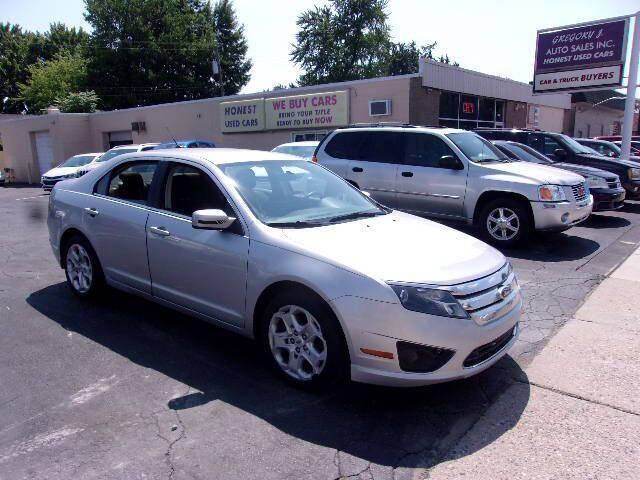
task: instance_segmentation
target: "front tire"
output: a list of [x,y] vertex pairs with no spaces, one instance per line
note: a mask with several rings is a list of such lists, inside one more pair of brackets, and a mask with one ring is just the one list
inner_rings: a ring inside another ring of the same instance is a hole
[[65,244],[63,262],[67,283],[74,294],[83,299],[97,296],[103,288],[104,284],[103,272],[96,254],[89,242],[82,236],[76,235],[68,240]]
[[498,198],[487,203],[481,211],[479,219],[479,226],[481,230],[481,234],[485,241],[499,247],[512,247],[524,241],[532,231],[533,225],[530,214],[523,201],[511,198]]
[[345,381],[349,375],[349,358],[347,345],[339,322],[327,304],[315,295],[300,289],[280,293],[273,298],[266,308],[261,318],[259,335],[264,353],[279,376],[299,387],[307,389],[325,388],[330,385]]

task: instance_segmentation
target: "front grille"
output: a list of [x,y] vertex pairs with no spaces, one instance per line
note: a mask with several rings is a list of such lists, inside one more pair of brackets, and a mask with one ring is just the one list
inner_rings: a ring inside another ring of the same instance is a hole
[[63,179],[63,177],[59,176],[57,177],[42,177],[41,181],[43,185],[48,186],[52,186]]
[[618,189],[622,188],[621,182],[617,180],[613,179],[607,179],[607,184],[610,189]]
[[571,188],[574,198],[576,202],[581,202],[585,200],[588,196],[589,195],[588,190],[585,183],[581,183],[576,185],[572,185]]
[[474,349],[468,356],[463,363],[463,367],[472,367],[480,364],[488,360],[504,348],[511,340],[514,336],[517,330],[517,326],[516,326],[491,342]]
[[466,283],[453,286],[447,288],[477,324],[484,325],[511,311],[516,304],[516,298],[519,287],[509,264],[505,264],[500,270],[486,277]]

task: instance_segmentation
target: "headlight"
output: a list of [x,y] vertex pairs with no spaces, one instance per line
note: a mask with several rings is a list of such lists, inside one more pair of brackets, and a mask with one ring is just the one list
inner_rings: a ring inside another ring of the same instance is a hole
[[542,185],[538,187],[539,199],[542,201],[548,201],[553,202],[566,201],[566,198],[564,190],[561,186],[557,185]]
[[640,168],[631,168],[628,170],[629,176],[629,178],[632,180],[636,180],[640,179]]
[[608,185],[605,179],[601,177],[591,176],[586,176],[586,181],[589,187],[592,188],[604,188],[608,187]]
[[397,295],[402,305],[409,310],[422,313],[455,318],[469,318],[468,314],[450,292],[443,290],[409,286],[396,285],[390,284],[391,287]]
[[75,173],[70,173],[72,174],[63,175],[62,178],[65,179],[76,178],[77,174]]

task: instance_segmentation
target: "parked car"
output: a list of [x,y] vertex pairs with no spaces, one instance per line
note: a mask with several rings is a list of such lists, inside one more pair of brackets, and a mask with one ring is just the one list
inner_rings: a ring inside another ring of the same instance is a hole
[[380,126],[337,129],[326,137],[316,151],[317,161],[345,178],[357,187],[369,192],[375,200],[390,207],[417,214],[467,222],[478,226],[485,240],[498,245],[511,246],[526,238],[531,230],[552,231],[565,230],[585,220],[591,214],[593,201],[582,176],[545,166],[512,161],[495,146],[474,133],[458,129],[405,126],[397,127]]
[[171,141],[162,143],[152,148],[155,150],[162,149],[185,148],[215,148],[216,146],[213,142],[204,140],[190,139],[192,140],[171,140]]
[[502,254],[479,240],[437,223],[383,207],[336,175],[317,164],[276,153],[229,149],[185,150],[178,152],[159,151],[119,156],[109,166],[56,186],[51,194],[48,218],[51,246],[73,292],[84,298],[97,294],[105,284],[128,291],[259,340],[272,366],[284,377],[300,385],[321,385],[350,375],[352,380],[385,385],[422,385],[472,376],[489,367],[505,354],[517,336],[522,300],[513,270]]
[[3,169],[0,169],[0,186],[4,186],[6,181],[5,173]]
[[94,161],[104,153],[100,152],[101,153],[89,153],[76,155],[69,158],[59,165],[41,175],[41,186],[46,191],[50,191],[56,183],[62,180],[76,177],[80,169]]
[[311,160],[316,149],[319,143],[318,141],[304,141],[300,142],[295,142],[287,143],[280,145],[276,147],[271,151],[275,152],[284,153],[297,156],[307,160]]
[[580,165],[559,162],[555,162],[549,158],[528,146],[517,142],[496,140],[492,142],[495,145],[508,156],[513,159],[528,162],[545,165],[573,172],[584,177],[594,200],[593,212],[598,211],[616,210],[624,206],[625,192],[617,175],[606,171]]
[[590,148],[586,147],[564,134],[522,129],[477,129],[477,133],[485,138],[492,140],[509,140],[528,145],[543,154],[555,161],[588,166],[601,169],[618,175],[627,193],[627,198],[637,196],[640,192],[640,162],[623,159],[612,158],[594,154]]
[[88,172],[100,166],[105,162],[109,161],[121,155],[128,153],[142,152],[143,151],[151,150],[159,144],[157,143],[144,143],[146,144],[131,145],[133,144],[117,146],[110,149],[94,161],[78,170],[77,175],[82,176]]
[[[584,146],[591,148],[597,153],[601,155],[613,158],[621,158],[622,153],[619,145],[613,142],[603,140],[599,140],[579,138],[573,138],[579,143]],[[632,149],[631,155],[628,159],[636,162],[640,162],[640,157],[636,156]]]
[[[619,135],[609,135],[607,136],[597,136],[593,138],[597,140],[616,141],[621,141],[622,137]],[[640,141],[640,136],[634,136],[632,134],[631,140],[634,141],[632,140]]]
[[[632,140],[630,145],[631,153],[634,156],[640,156],[640,141],[636,141]],[[614,141],[612,142],[620,148],[622,143],[621,141]]]

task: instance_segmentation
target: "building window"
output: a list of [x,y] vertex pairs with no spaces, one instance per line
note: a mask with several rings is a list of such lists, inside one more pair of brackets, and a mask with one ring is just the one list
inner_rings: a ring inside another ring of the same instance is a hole
[[327,135],[327,131],[312,131],[308,132],[292,132],[291,137],[292,142],[311,141],[320,141]]
[[382,116],[391,115],[391,99],[387,99],[383,100],[369,100],[369,116]]
[[500,128],[504,126],[504,101],[486,97],[448,92],[441,92],[440,99],[440,109],[439,124],[446,127],[467,129],[471,130],[479,127],[494,128]]

